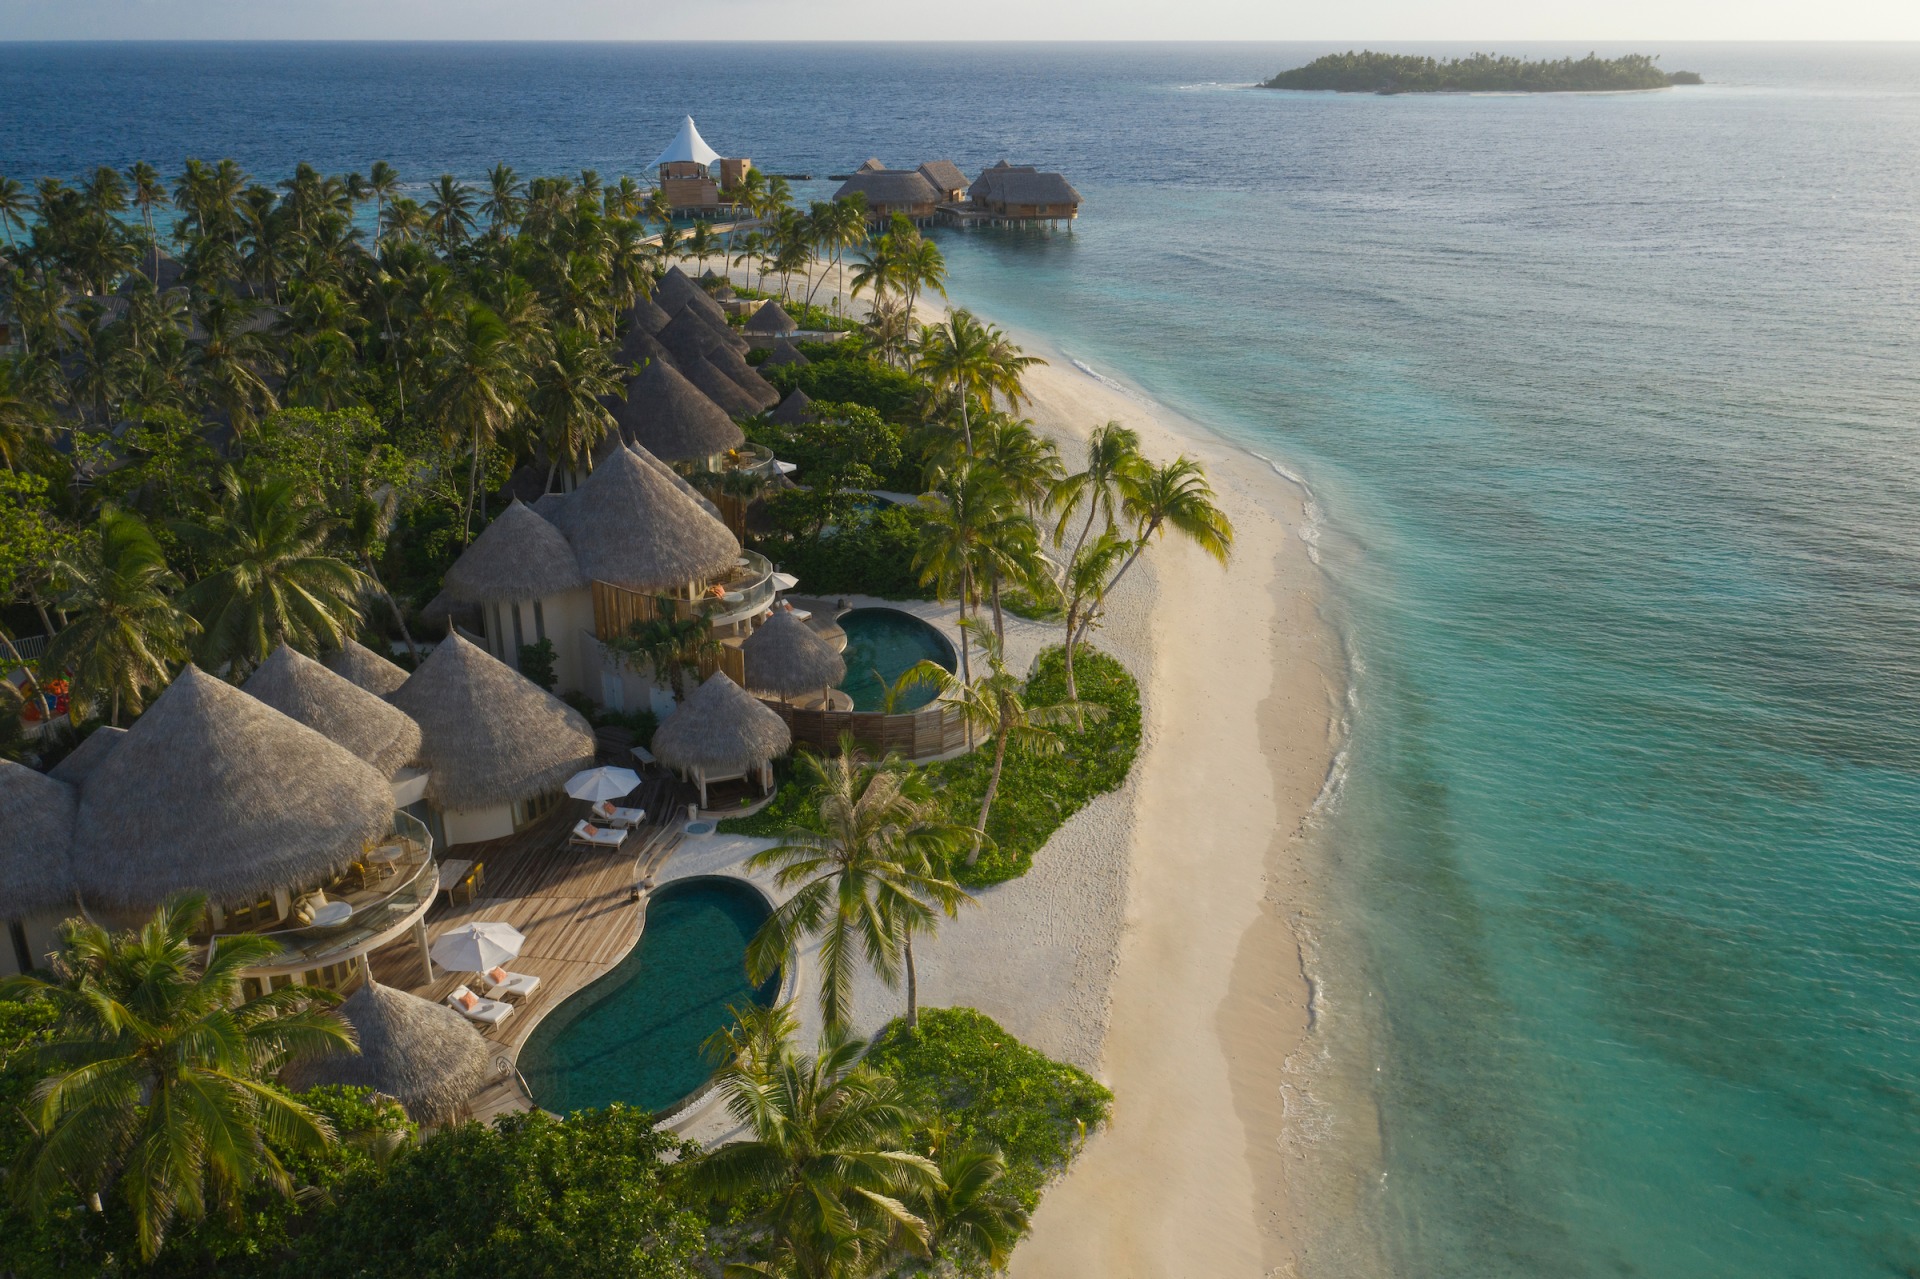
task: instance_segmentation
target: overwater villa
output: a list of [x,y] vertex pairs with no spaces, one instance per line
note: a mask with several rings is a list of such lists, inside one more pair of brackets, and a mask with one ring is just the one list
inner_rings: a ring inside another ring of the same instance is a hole
[[1041,171],[1031,166],[1012,166],[1003,160],[984,171],[968,190],[969,212],[974,220],[984,220],[994,225],[1046,223],[1052,225],[1064,222],[1070,225],[1077,215],[1083,198],[1061,173]]
[[896,214],[906,216],[917,224],[925,224],[931,221],[942,198],[941,192],[917,170],[891,170],[870,158],[835,191],[833,198],[838,200],[864,196],[869,222],[884,222]]

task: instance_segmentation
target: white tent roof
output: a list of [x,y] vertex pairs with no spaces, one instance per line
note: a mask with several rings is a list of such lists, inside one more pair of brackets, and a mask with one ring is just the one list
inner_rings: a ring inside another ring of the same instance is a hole
[[722,158],[702,138],[691,116],[686,116],[679,132],[674,139],[648,167],[653,168],[672,162],[692,162],[707,166]]

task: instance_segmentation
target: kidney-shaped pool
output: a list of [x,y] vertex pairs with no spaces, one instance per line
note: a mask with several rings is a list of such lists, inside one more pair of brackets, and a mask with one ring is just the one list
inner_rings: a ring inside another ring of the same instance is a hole
[[[839,687],[851,696],[856,711],[879,711],[884,709],[886,687],[921,660],[930,660],[950,672],[957,670],[958,658],[953,645],[936,627],[903,610],[881,607],[854,609],[837,618],[848,640],[843,654],[847,672]],[[892,708],[898,714],[920,709],[938,695],[934,688],[918,688],[905,693]]]
[[778,996],[779,975],[756,988],[748,981],[744,961],[745,946],[770,912],[766,900],[751,886],[733,878],[701,877],[666,884],[650,897],[641,939],[620,965],[555,1008],[533,1031],[517,1060],[536,1105],[559,1114],[621,1102],[655,1111],[666,1110],[699,1091],[711,1076],[712,1066],[700,1049],[706,1038],[729,1022],[728,1008],[754,1002],[767,1006]]

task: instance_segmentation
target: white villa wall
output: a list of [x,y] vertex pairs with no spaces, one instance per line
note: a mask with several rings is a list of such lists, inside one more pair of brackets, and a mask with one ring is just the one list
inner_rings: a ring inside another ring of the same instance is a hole
[[513,809],[509,803],[481,808],[462,810],[442,810],[441,818],[448,846],[500,838],[512,834],[514,830]]
[[[483,645],[488,652],[515,670],[519,670],[519,645],[536,643],[542,637],[552,640],[556,649],[555,692],[596,692],[579,663],[577,646],[567,644],[567,637],[583,627],[590,630],[593,623],[591,595],[586,587],[539,598],[537,611],[533,600],[479,605],[484,627]],[[517,609],[519,624],[516,643],[515,615]]]
[[[57,949],[57,930],[66,919],[78,911],[39,914],[17,921],[25,933],[30,953],[42,968],[46,966],[48,956]],[[10,976],[22,971],[15,955],[15,949],[10,934],[0,948],[0,976]]]

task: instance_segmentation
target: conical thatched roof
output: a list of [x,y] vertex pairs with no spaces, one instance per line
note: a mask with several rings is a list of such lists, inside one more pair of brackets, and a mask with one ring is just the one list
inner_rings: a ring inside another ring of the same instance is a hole
[[595,752],[594,735],[583,715],[456,633],[441,642],[391,700],[421,725],[424,755],[431,770],[427,796],[446,809],[471,809],[517,802],[551,791],[573,773],[591,765]]
[[360,687],[379,696],[386,696],[400,687],[407,679],[408,673],[396,664],[349,638],[340,651],[329,656],[325,661],[328,668]]
[[[557,513],[565,504],[569,495],[562,493],[547,493],[535,501],[530,509],[536,514],[550,523],[554,523]],[[603,445],[606,441],[616,438],[610,435],[603,439]]]
[[74,885],[69,858],[76,817],[77,796],[73,786],[12,761],[0,761],[0,917],[15,919],[74,906]]
[[624,336],[612,359],[614,363],[624,369],[637,369],[648,363],[671,359],[667,348],[660,343],[654,335],[636,326]]
[[683,309],[671,322],[655,336],[655,340],[677,359],[705,353],[725,344],[725,339],[691,310]]
[[656,333],[670,322],[672,317],[654,301],[646,297],[638,297],[626,317],[629,333],[637,329],[648,334]]
[[586,586],[586,581],[565,538],[546,520],[516,499],[479,534],[444,575],[445,590],[455,598],[475,602],[530,600]]
[[797,388],[786,396],[769,415],[769,421],[783,425],[797,425],[811,420],[810,408],[811,398],[802,390]]
[[387,777],[343,746],[190,664],[148,709],[87,779],[76,819],[73,852],[75,880],[87,901],[116,909],[149,909],[180,891],[204,891],[220,903],[258,899],[277,887],[309,884],[329,877],[357,857],[366,841],[388,830],[394,805]]
[[573,548],[582,570],[589,578],[642,592],[679,590],[692,583],[705,581],[731,568],[741,549],[731,532],[633,449],[617,449],[600,463],[553,517]]
[[96,729],[57,764],[48,770],[48,776],[77,788],[84,780],[111,752],[125,735],[126,729],[109,726],[103,726]]
[[697,308],[702,314],[724,325],[725,314],[721,307],[676,265],[667,271],[653,295],[653,301],[671,316],[688,307]]
[[752,690],[789,698],[837,686],[846,675],[845,661],[827,642],[791,612],[776,608],[769,619],[742,643],[747,686]]
[[489,1066],[488,1044],[465,1018],[449,1007],[369,981],[339,1006],[338,1015],[353,1027],[361,1051],[357,1054],[338,1051],[292,1063],[282,1074],[283,1083],[295,1090],[327,1085],[369,1088],[399,1102],[415,1121],[426,1125],[451,1120],[485,1081]]
[[316,731],[355,754],[389,778],[420,755],[421,735],[418,725],[384,699],[360,687],[283,643],[248,679],[242,689],[260,701]]
[[760,410],[755,398],[703,354],[676,356],[682,374],[731,418],[750,417]]
[[790,342],[782,337],[770,347],[768,356],[761,364],[761,368],[791,365],[804,367],[812,362]]
[[651,749],[662,762],[678,768],[699,767],[711,772],[748,770],[785,753],[791,746],[791,734],[779,715],[718,671],[686,697],[685,703],[656,730]]
[[700,278],[699,284],[709,295],[717,299],[731,299],[735,293],[729,277],[719,274],[714,268],[708,268]]
[[612,456],[615,450],[629,450],[657,472],[679,491],[717,519],[723,519],[717,506],[704,494],[681,475],[641,446],[628,444],[620,434],[614,433],[604,438],[594,451],[594,465],[598,466]]
[[[626,401],[614,409],[616,419],[627,438],[667,462],[701,459],[738,447],[746,437],[727,412],[669,362],[661,361],[650,365],[628,383]],[[712,376],[726,381],[736,395],[744,399],[744,393],[707,364]]]
[[688,308],[686,313],[693,314],[698,321],[723,343],[742,353],[752,348],[751,342],[728,322],[724,315],[718,315],[693,308]]
[[776,301],[769,299],[760,306],[746,321],[743,327],[746,332],[769,335],[795,333],[800,327]]
[[758,412],[776,406],[781,397],[778,391],[736,351],[723,346],[709,352],[703,357],[734,381],[754,403]]

